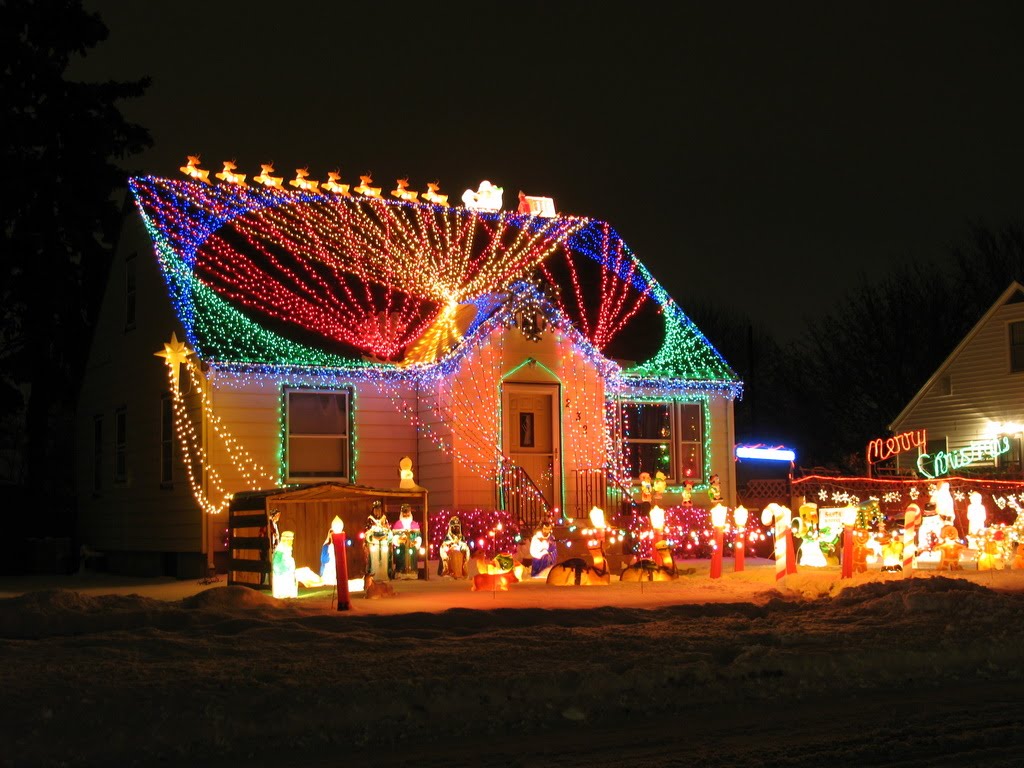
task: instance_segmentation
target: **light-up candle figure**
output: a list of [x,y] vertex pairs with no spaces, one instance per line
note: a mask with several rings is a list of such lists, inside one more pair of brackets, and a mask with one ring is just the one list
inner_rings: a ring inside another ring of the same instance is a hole
[[593,529],[586,532],[593,535],[588,540],[588,550],[593,560],[595,570],[602,572],[606,570],[604,550],[604,545],[607,527],[604,510],[594,506],[589,513],[589,518]]
[[841,578],[852,578],[854,567],[854,528],[857,518],[857,508],[851,505],[844,508],[841,513],[841,519],[843,526],[843,542],[842,559]]
[[659,505],[654,505],[650,510],[649,515],[652,531],[652,547],[656,547],[657,543],[663,539],[664,535],[665,511]]
[[739,572],[743,571],[745,566],[745,530],[748,518],[748,511],[742,504],[736,507],[733,513],[736,530],[734,540],[734,571]]
[[331,524],[332,544],[334,548],[337,579],[337,610],[342,611],[350,609],[346,539],[344,532],[344,524],[340,516],[335,516]]
[[726,524],[727,509],[724,505],[716,504],[710,511],[711,523],[714,530],[714,548],[712,554],[710,573],[710,578],[715,579],[720,578],[722,574],[722,567],[724,543],[724,528]]

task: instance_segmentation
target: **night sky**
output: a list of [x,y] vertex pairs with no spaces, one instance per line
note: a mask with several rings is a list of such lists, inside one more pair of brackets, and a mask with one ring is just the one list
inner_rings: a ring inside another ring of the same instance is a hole
[[401,175],[418,191],[436,179],[453,200],[485,178],[505,188],[505,207],[514,207],[517,191],[553,197],[559,212],[607,219],[684,308],[695,296],[730,313],[741,312],[785,342],[838,301],[850,283],[916,257],[940,261],[975,222],[994,229],[1019,220],[1024,209],[1024,7],[1018,3],[849,3],[839,8],[818,3],[616,3],[602,14],[597,3],[208,2],[138,3],[86,0],[86,9],[99,11],[112,34],[71,72],[81,79],[153,77],[146,97],[123,105],[125,116],[150,128],[156,146],[130,161],[130,171],[177,177],[186,154],[198,154],[213,173],[231,158],[250,176],[271,160],[278,175],[294,178],[294,168],[307,167],[315,180],[339,168],[346,183],[371,170],[375,184],[389,191]]

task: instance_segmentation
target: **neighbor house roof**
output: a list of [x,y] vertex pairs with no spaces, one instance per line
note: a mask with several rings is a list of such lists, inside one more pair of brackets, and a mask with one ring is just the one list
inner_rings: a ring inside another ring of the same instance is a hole
[[924,395],[944,376],[953,362],[970,343],[998,310],[1018,294],[1024,299],[1024,286],[1017,281],[1013,281],[972,328],[896,417],[892,421],[888,426],[891,431],[910,414]]
[[325,369],[397,368],[432,364],[455,352],[498,313],[530,300],[572,325],[596,353],[622,362],[626,378],[716,383],[737,394],[741,385],[734,371],[606,222],[579,216],[542,217],[505,211],[492,212],[402,201],[149,177],[131,178],[130,187],[149,232],[177,314],[197,355],[213,364],[265,366],[308,366]]

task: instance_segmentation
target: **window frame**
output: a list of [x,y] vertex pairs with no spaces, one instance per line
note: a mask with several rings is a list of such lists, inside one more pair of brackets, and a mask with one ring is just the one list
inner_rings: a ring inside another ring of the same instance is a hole
[[[681,485],[685,482],[690,482],[695,486],[704,485],[708,480],[707,457],[705,453],[707,426],[707,404],[701,400],[633,400],[625,399],[620,404],[620,425],[623,459],[628,455],[629,444],[668,444],[669,452],[669,471],[665,482],[671,485]],[[626,419],[625,410],[632,406],[667,406],[669,410],[669,424],[670,434],[668,438],[629,438],[625,423]],[[688,406],[698,408],[699,433],[696,440],[683,438],[682,431],[685,410]],[[682,471],[683,446],[695,446],[698,459],[699,476],[683,478]],[[637,476],[630,479],[634,485],[640,483]],[[641,467],[640,471],[649,471],[653,477],[655,471]],[[632,474],[632,467],[627,464],[627,468]]]
[[[1009,373],[1024,373],[1024,321],[1012,321],[1007,324],[1008,332],[1007,343],[1008,341]],[[1020,334],[1016,334],[1021,338],[1015,340],[1015,330],[1019,330]]]
[[128,430],[127,425],[127,406],[121,406],[115,409],[114,416],[113,445],[113,481],[115,485],[123,485],[127,483],[128,474],[127,459]]
[[161,488],[172,488],[174,483],[174,444],[175,432],[173,395],[169,392],[163,392],[160,399],[160,428],[159,475]]
[[[285,387],[282,392],[282,428],[283,446],[282,453],[284,465],[283,473],[285,483],[305,483],[332,482],[353,483],[355,474],[354,425],[354,390],[350,387],[326,388],[321,389],[305,387]],[[346,431],[342,433],[314,433],[293,435],[291,429],[291,398],[296,395],[330,395],[343,397],[345,411],[343,421]],[[344,475],[325,475],[293,474],[291,444],[294,437],[309,439],[340,439],[345,446],[347,464]]]

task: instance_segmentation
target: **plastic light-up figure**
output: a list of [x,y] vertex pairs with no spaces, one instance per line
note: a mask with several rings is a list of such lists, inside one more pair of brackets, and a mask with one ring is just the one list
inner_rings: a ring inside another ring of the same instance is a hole
[[272,593],[275,598],[294,598],[298,596],[295,568],[295,562],[293,554],[294,531],[284,531],[272,557]]

